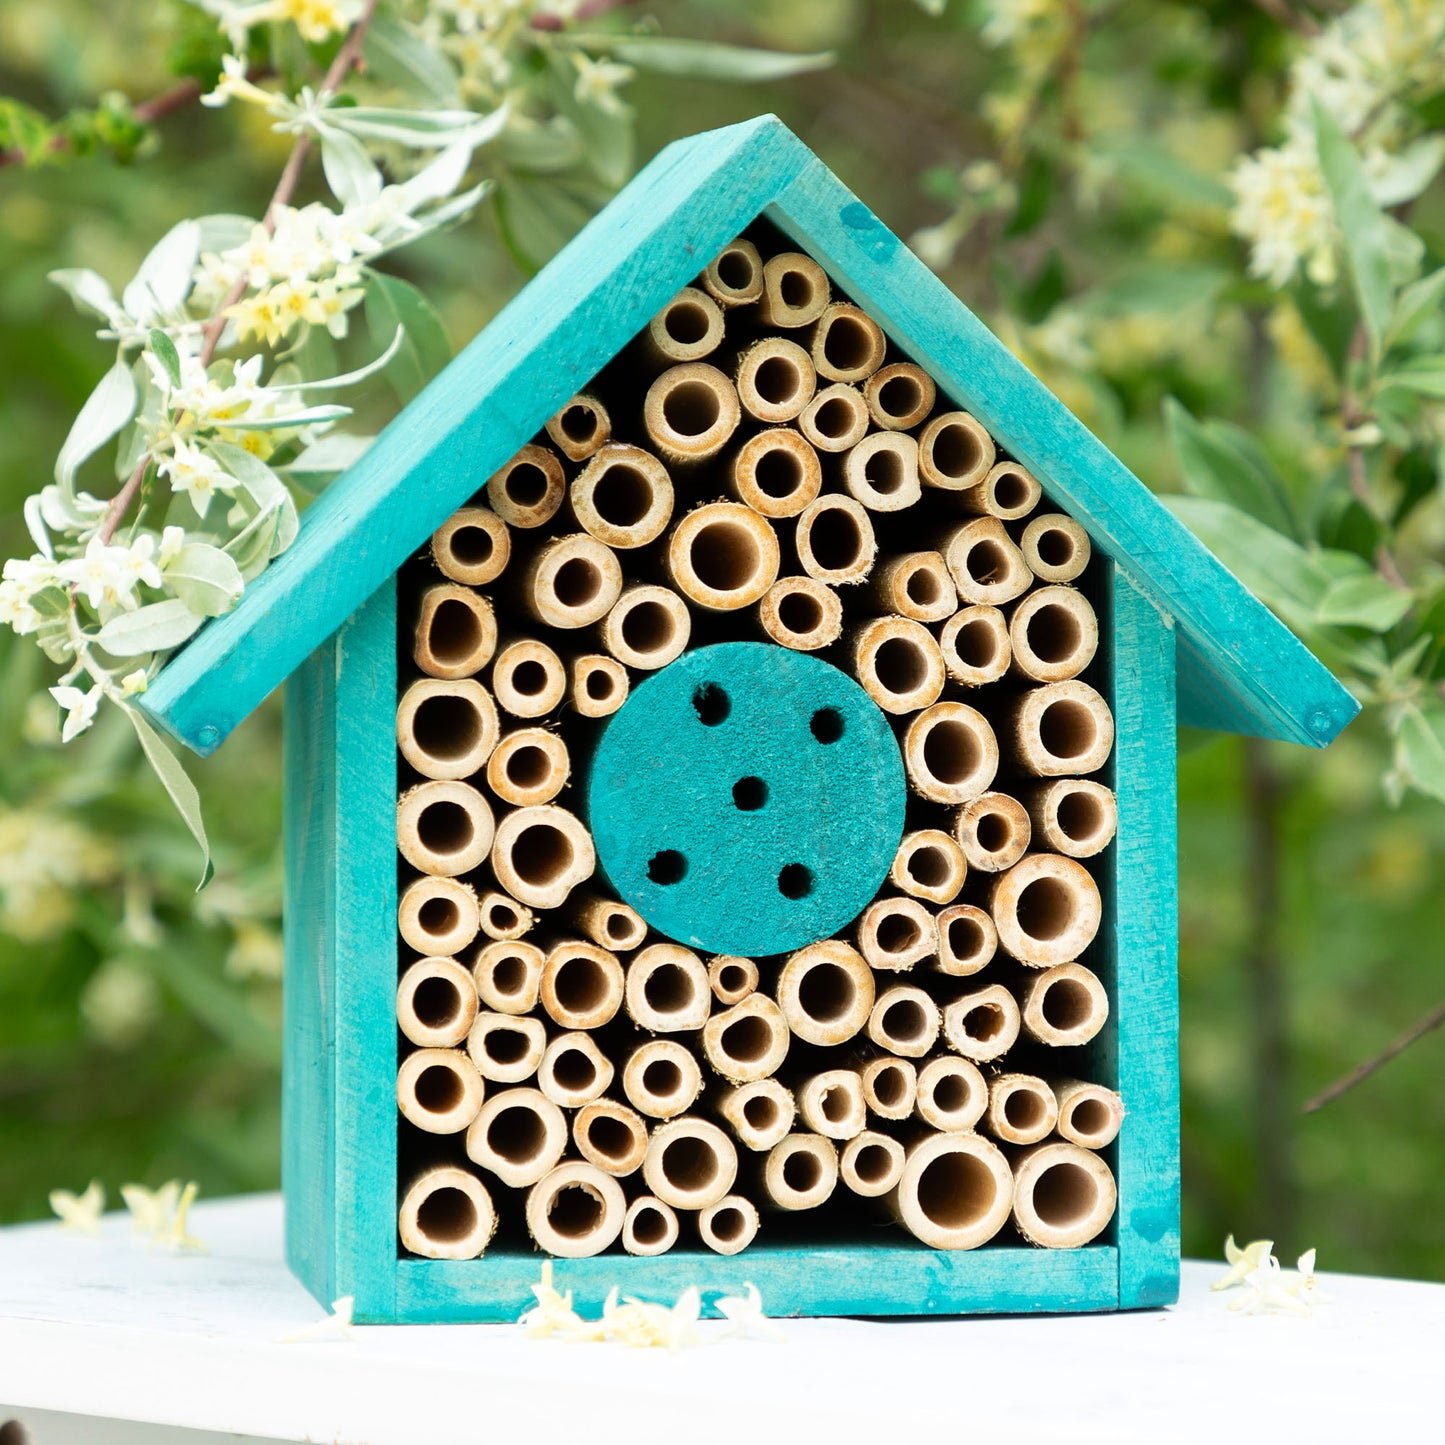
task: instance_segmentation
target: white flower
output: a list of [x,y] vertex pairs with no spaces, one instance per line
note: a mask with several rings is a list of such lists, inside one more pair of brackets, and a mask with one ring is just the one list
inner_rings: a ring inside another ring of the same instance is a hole
[[97,684],[86,693],[73,686],[56,686],[49,689],[51,695],[66,714],[61,733],[62,742],[68,742],[88,729],[93,722],[103,694],[101,686]]
[[176,557],[185,545],[186,534],[182,526],[168,525],[163,528],[157,560],[159,567],[164,568]]
[[348,1341],[354,1338],[352,1329],[355,1298],[348,1294],[332,1302],[331,1312],[320,1321],[280,1338],[281,1343],[293,1343],[334,1339]]
[[60,1219],[64,1228],[98,1235],[100,1218],[105,1203],[105,1191],[100,1182],[93,1179],[85,1191],[78,1195],[70,1191],[59,1189],[50,1192],[49,1201],[51,1209]]
[[158,462],[158,471],[169,479],[172,493],[186,492],[198,515],[202,517],[206,515],[212,497],[217,490],[227,492],[235,485],[234,481],[216,461],[197,446],[177,440],[173,453]]
[[[248,66],[245,56],[238,54],[229,54],[222,58],[222,74],[213,90],[200,98],[202,105],[213,108],[225,106],[233,99],[238,99],[268,108],[278,97],[251,82],[247,77]],[[272,7],[252,7],[255,11]]]
[[157,589],[162,585],[160,573],[155,559],[156,541],[152,535],[145,534],[133,541],[128,549],[128,559],[127,564],[133,573],[137,582]]
[[127,697],[135,695],[146,690],[148,683],[148,679],[145,669],[136,669],[122,678],[120,683],[122,694]]
[[93,610],[100,612],[103,607],[134,606],[132,594],[138,578],[132,566],[129,548],[104,543],[97,534],[91,538],[82,557],[70,559],[59,564],[55,571],[62,581],[72,584]]
[[743,1296],[727,1296],[717,1300],[715,1307],[729,1322],[718,1338],[755,1336],[781,1342],[786,1338],[782,1330],[763,1313],[761,1295],[754,1284],[745,1283]]
[[1231,1310],[1257,1314],[1280,1310],[1308,1317],[1313,1313],[1311,1305],[1287,1287],[1278,1260],[1271,1254],[1261,1259],[1242,1281],[1245,1290],[1230,1305]]
[[1263,1258],[1269,1257],[1273,1249],[1273,1240],[1255,1240],[1242,1249],[1236,1244],[1232,1234],[1227,1237],[1224,1246],[1226,1261],[1230,1267],[1225,1274],[1211,1285],[1211,1290],[1218,1291],[1228,1289],[1242,1282],[1257,1266]]
[[188,1212],[200,1188],[194,1180],[186,1184],[176,1204],[174,1212],[167,1226],[155,1236],[159,1243],[177,1252],[205,1252],[204,1243],[188,1234]]
[[1337,275],[1336,230],[1333,213],[1319,165],[1312,134],[1300,132],[1281,147],[1262,149],[1238,161],[1229,179],[1236,198],[1231,220],[1232,229],[1251,244],[1250,272],[1275,287],[1286,286],[1299,268],[1317,285],[1330,285]]
[[540,1281],[531,1288],[537,1304],[522,1314],[518,1321],[528,1338],[548,1338],[560,1333],[567,1334],[580,1330],[583,1322],[573,1309],[573,1295],[570,1289],[564,1294],[558,1292],[553,1285],[553,1265],[550,1259],[542,1262]]
[[631,67],[604,59],[595,59],[578,51],[573,57],[577,72],[574,88],[575,99],[580,104],[594,104],[602,111],[615,115],[624,113],[625,105],[616,93],[618,87],[630,81],[635,73]]
[[39,629],[41,618],[31,602],[33,592],[20,581],[8,578],[0,581],[0,622],[11,627],[18,635],[27,635]]
[[124,1202],[131,1215],[133,1232],[157,1238],[168,1228],[172,1214],[179,1200],[182,1186],[180,1180],[172,1179],[155,1190],[133,1183],[122,1184],[120,1191]]

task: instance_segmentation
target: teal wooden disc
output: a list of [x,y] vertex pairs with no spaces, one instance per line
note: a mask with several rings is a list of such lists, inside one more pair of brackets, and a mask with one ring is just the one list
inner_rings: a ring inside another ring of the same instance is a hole
[[815,657],[765,643],[733,642],[693,650],[641,683],[607,725],[588,774],[588,813],[601,867],[617,893],[663,935],[710,952],[760,956],[789,951],[835,933],[853,919],[877,892],[895,856],[905,823],[905,774],[897,742],[884,716],[852,678]]

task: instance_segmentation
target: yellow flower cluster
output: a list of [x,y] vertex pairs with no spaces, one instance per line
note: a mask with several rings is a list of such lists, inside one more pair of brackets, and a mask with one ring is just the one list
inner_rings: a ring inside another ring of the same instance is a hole
[[348,278],[339,273],[335,276],[319,279],[298,277],[271,285],[234,304],[224,313],[235,322],[238,339],[243,342],[254,340],[273,348],[302,323],[324,327],[334,336],[345,334],[345,314],[364,298],[363,286],[348,283]]

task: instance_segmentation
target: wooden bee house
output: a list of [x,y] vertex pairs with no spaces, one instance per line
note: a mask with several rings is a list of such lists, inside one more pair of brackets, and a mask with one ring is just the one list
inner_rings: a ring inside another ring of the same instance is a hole
[[614,1285],[647,1298],[756,1281],[774,1314],[1106,1310],[1173,1301],[1178,1271],[1175,721],[1324,746],[1356,710],[1330,675],[786,128],[770,116],[670,146],[559,255],[310,509],[294,547],[172,661],[144,698],[156,722],[207,754],[282,680],[287,690],[285,1190],[290,1263],[320,1301],[353,1293],[360,1320],[513,1319],[526,1305],[542,1251],[588,1308]]

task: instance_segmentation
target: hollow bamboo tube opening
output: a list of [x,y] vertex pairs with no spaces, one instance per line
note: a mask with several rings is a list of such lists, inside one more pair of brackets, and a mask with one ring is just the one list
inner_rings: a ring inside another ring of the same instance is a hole
[[959,812],[954,823],[954,836],[970,866],[981,872],[1002,872],[1015,865],[1028,849],[1032,831],[1029,815],[1020,802],[1003,792],[989,791],[970,801]]
[[1093,608],[1083,596],[1073,587],[1053,586],[1036,589],[1017,604],[1009,624],[1013,668],[1022,675],[1038,682],[1053,683],[1078,676],[1094,658],[1099,640],[1099,625]]
[[703,272],[699,283],[724,309],[759,301],[763,293],[763,262],[755,244],[739,237],[725,246]]
[[742,504],[721,502],[701,506],[684,517],[672,533],[668,548],[668,565],[674,585],[690,600],[705,609],[719,611],[737,610],[759,601],[776,579],[781,557],[777,537],[767,520]]
[[844,454],[842,464],[844,486],[849,494],[870,510],[885,513],[904,510],[916,503],[921,495],[917,473],[917,443],[905,433],[875,432],[865,437]]
[[1031,853],[995,881],[990,904],[1002,947],[1020,962],[1039,969],[1075,960],[1096,937],[1101,918],[1101,900],[1098,886],[1085,868],[1074,860],[1050,853]]
[[918,460],[920,479],[923,485],[962,494],[966,502],[970,490],[985,477],[994,461],[995,446],[986,429],[967,411],[951,411],[935,417],[925,426],[918,439]]
[[503,467],[490,478],[487,484],[487,497],[493,511],[509,526],[525,529],[537,528],[548,522],[560,508],[566,493],[566,480],[561,461],[548,448],[530,444],[525,446]]
[[515,716],[527,718],[541,717],[559,706],[566,690],[566,675],[560,660],[552,649],[534,639],[519,639],[502,647],[493,666],[492,681],[495,700],[506,711]]
[[867,434],[869,419],[867,407],[856,388],[842,383],[835,383],[818,391],[798,417],[797,425],[805,438],[822,453],[843,453],[859,445]]
[[1027,469],[1010,459],[993,464],[983,479],[965,490],[959,497],[960,504],[967,510],[990,515],[1006,520],[1019,520],[1033,511],[1041,496],[1040,484]]
[[398,747],[406,761],[427,779],[459,781],[483,769],[497,744],[500,726],[496,707],[491,695],[475,680],[446,681],[428,678],[413,683],[404,693],[397,709],[396,724]]
[[998,606],[1013,600],[1027,590],[1033,579],[1021,553],[997,517],[983,516],[956,528],[946,536],[943,555],[960,597],[964,602]]
[[609,440],[611,433],[611,419],[605,406],[594,396],[579,393],[570,399],[546,424],[547,435],[566,458],[574,462],[581,462],[592,456]]
[[618,549],[631,549],[649,544],[662,534],[674,511],[674,490],[668,471],[656,457],[636,446],[610,442],[596,453],[573,483],[570,496],[574,517],[587,533],[606,546]]
[[561,1027],[572,1030],[587,1030],[599,1028],[614,1018],[622,1004],[625,986],[622,965],[613,953],[594,944],[573,940],[558,943],[546,957],[540,982],[539,1001],[546,1014]]
[[545,1027],[540,1019],[504,1013],[484,1012],[477,1016],[467,1037],[467,1050],[482,1078],[493,1083],[518,1084],[532,1077],[537,1071],[547,1044]]
[[668,1119],[683,1113],[696,1099],[702,1088],[702,1077],[698,1061],[689,1049],[671,1039],[653,1039],[635,1048],[628,1057],[622,1072],[622,1086],[625,1097],[641,1113],[651,1118]]
[[451,583],[440,583],[427,588],[421,595],[414,636],[413,657],[419,669],[430,677],[450,680],[468,678],[480,672],[493,657],[497,641],[497,628],[491,603],[471,588]]
[[861,383],[874,374],[884,362],[887,343],[881,328],[862,309],[849,303],[834,302],[825,309],[816,322],[811,339],[811,357],[819,375],[835,382]]
[[900,617],[882,617],[863,624],[854,635],[852,647],[855,675],[872,700],[887,713],[898,715],[929,707],[938,700],[945,684],[945,669],[937,642],[921,623]]
[[598,895],[574,893],[568,900],[567,909],[568,917],[590,941],[601,947],[618,952],[629,952],[641,945],[646,936],[647,925],[638,913],[627,905]]
[[1077,1248],[1098,1237],[1113,1216],[1117,1201],[1117,1190],[1111,1171],[1098,1154],[1070,1143],[1056,1142],[1037,1145],[1020,1153],[1014,1161],[1013,1219],[1018,1230],[1031,1243],[1050,1248]]
[[900,1222],[922,1242],[936,1249],[971,1249],[983,1244],[995,1235],[1008,1218],[1013,1196],[1013,1178],[1006,1160],[997,1147],[977,1134],[948,1133],[925,1136],[909,1147],[899,1183],[889,1200]]
[[870,1039],[893,1054],[911,1058],[922,1058],[933,1047],[941,1027],[941,1014],[937,1004],[923,989],[912,986],[896,985],[885,990],[878,998],[870,1015],[867,1032]]
[[719,1114],[730,1126],[743,1146],[754,1151],[769,1150],[792,1130],[796,1109],[793,1094],[774,1078],[768,1077],[727,1090],[719,1096],[716,1106]]
[[959,904],[945,909],[936,917],[939,942],[937,959],[934,966],[938,972],[953,976],[968,976],[978,972],[992,960],[998,945],[997,932],[992,919],[986,911],[973,905]]
[[756,991],[759,980],[759,968],[753,960],[737,956],[721,955],[714,958],[708,966],[708,981],[714,997],[726,1007],[736,1005]]
[[403,941],[410,947],[427,956],[453,956],[468,946],[478,935],[480,923],[477,895],[471,887],[451,878],[428,876],[416,880],[407,886],[400,897],[398,909],[398,928]]
[[759,619],[765,633],[774,641],[793,650],[808,652],[829,646],[841,636],[843,620],[842,603],[832,589],[811,577],[782,578],[771,587],[760,603]]
[[397,845],[405,860],[420,871],[439,876],[454,876],[473,871],[486,857],[494,837],[494,822],[491,809],[479,791],[462,781],[428,781],[409,789],[400,796],[397,807]]
[[480,929],[489,940],[508,941],[519,939],[532,929],[537,917],[530,909],[501,891],[495,889],[486,891],[479,900]]
[[402,1246],[413,1255],[437,1259],[472,1259],[481,1255],[495,1232],[497,1217],[488,1191],[469,1171],[451,1166],[428,1169],[410,1183],[398,1211],[398,1233]]
[[711,1004],[711,998],[706,968],[697,954],[679,945],[668,943],[657,943],[639,951],[627,966],[625,1000],[629,1016],[641,1027],[655,1033],[691,1032],[701,1028],[707,1020]]
[[627,1205],[621,1186],[613,1178],[589,1163],[573,1160],[558,1165],[533,1186],[527,1196],[525,1211],[528,1229],[539,1248],[556,1258],[581,1258],[596,1255],[615,1242],[622,1230]]
[[643,409],[643,424],[652,443],[665,460],[678,464],[698,463],[717,454],[736,429],[742,413],[735,385],[717,368],[701,361],[672,367],[657,378],[647,392]]
[[1109,1009],[1107,994],[1101,982],[1091,970],[1076,962],[1067,962],[1048,969],[1029,982],[1021,1002],[1023,1027],[1033,1037],[1043,1043],[1055,1046],[1073,1046],[1089,1042],[1101,1031],[1108,1017]]
[[811,257],[799,252],[784,252],[769,258],[763,266],[764,289],[759,308],[760,319],[765,326],[792,329],[808,325],[819,318],[831,300],[831,287],[826,273]]
[[1058,1132],[1064,1140],[1089,1149],[1102,1149],[1114,1140],[1122,1124],[1125,1110],[1119,1094],[1099,1084],[1069,1079],[1054,1079],[1051,1083],[1058,1106]]
[[[777,1003],[791,1031],[807,1043],[828,1046],[845,1042],[863,1029],[876,998],[873,974],[862,954],[842,941],[830,939],[815,943],[789,956],[780,972],[777,988]],[[746,1008],[755,1000],[748,1000],[738,1008]]]
[[580,716],[592,718],[606,716],[618,710],[627,699],[630,683],[625,667],[614,658],[598,654],[589,654],[576,658],[571,665],[571,704]]
[[[957,607],[956,590],[940,553],[924,551],[893,557],[879,563],[873,572],[870,585],[874,598],[888,611],[921,623],[934,623],[950,618]],[[949,659],[945,650],[945,666]]]
[[890,879],[901,891],[925,901],[943,904],[951,903],[963,886],[967,873],[967,864],[962,850],[952,837],[936,829],[922,829],[904,835],[890,870]]
[[1020,548],[1029,567],[1042,582],[1057,584],[1073,582],[1084,572],[1090,559],[1091,545],[1087,532],[1077,522],[1063,514],[1053,513],[1034,517],[1026,526],[1020,540]]
[[624,664],[642,670],[656,670],[673,661],[685,650],[690,637],[691,615],[682,598],[670,589],[655,584],[636,584],[625,589],[601,625],[601,638],[608,651]]
[[1097,691],[1077,679],[1037,687],[1024,694],[1013,711],[1012,723],[1015,745],[1015,760],[1022,770],[1041,777],[1093,773],[1106,762],[1114,743],[1114,722],[1107,703]]
[[915,899],[904,897],[884,897],[870,904],[860,918],[857,927],[858,947],[867,963],[874,969],[898,972],[908,970],[937,951],[937,935],[934,917],[924,905]]
[[799,1132],[787,1135],[767,1152],[761,1170],[763,1191],[772,1206],[781,1210],[794,1211],[814,1208],[826,1201],[836,1188],[839,1173],[837,1150],[832,1141],[816,1134]]
[[948,619],[940,633],[940,646],[949,675],[966,686],[977,687],[998,680],[1008,671],[1011,661],[1011,650],[1006,619],[998,608],[986,605],[971,605],[961,609]]
[[526,1014],[537,1004],[545,958],[541,949],[530,943],[498,940],[480,948],[473,965],[472,974],[481,1003],[492,1011],[512,1015]]
[[409,966],[402,976],[397,993],[396,1010],[399,1029],[409,1041],[421,1047],[445,1048],[458,1045],[465,1038],[477,1014],[477,992],[471,976],[453,959],[445,957],[426,957]]
[[407,1055],[398,1069],[396,1092],[399,1109],[404,1118],[421,1130],[435,1134],[453,1134],[465,1129],[476,1115],[484,1100],[484,1087],[480,1076],[467,1054],[457,1049],[421,1048]]
[[725,1256],[737,1254],[749,1245],[757,1236],[760,1222],[757,1208],[750,1200],[739,1194],[729,1194],[701,1210],[698,1216],[698,1232],[702,1243],[711,1250]]
[[573,814],[552,804],[521,808],[505,816],[497,828],[491,852],[492,867],[499,884],[519,900],[536,908],[549,909],[561,906],[571,889],[591,876],[596,866],[595,849],[589,832]]
[[613,1063],[604,1056],[589,1032],[574,1031],[556,1036],[546,1047],[537,1068],[537,1084],[542,1093],[560,1107],[576,1109],[597,1099],[610,1087],[615,1071]]
[[676,1244],[679,1232],[678,1217],[673,1209],[654,1196],[644,1195],[634,1199],[627,1209],[622,1232],[622,1246],[629,1255],[643,1257],[664,1254]]
[[807,1128],[827,1138],[841,1141],[853,1138],[866,1127],[866,1107],[860,1081],[856,1073],[849,1069],[840,1068],[823,1071],[804,1080],[797,1092],[797,1110]]
[[927,1061],[918,1071],[915,1112],[931,1127],[950,1132],[973,1129],[985,1113],[988,1101],[987,1083],[977,1065],[966,1059],[944,1055]]
[[797,515],[819,496],[822,486],[822,469],[816,450],[800,433],[785,427],[771,427],[748,438],[730,459],[728,470],[728,488],[738,500],[764,516],[777,519]]
[[1083,779],[1063,779],[1032,790],[1026,799],[1031,820],[1041,842],[1054,851],[1076,859],[1095,856],[1111,843],[1117,828],[1117,804],[1113,792],[1101,784]]
[[771,426],[791,421],[798,417],[814,396],[817,388],[817,378],[814,366],[806,351],[795,342],[782,337],[770,336],[755,343],[740,356],[736,373],[737,392],[742,407],[755,419]]
[[576,533],[547,542],[531,561],[523,578],[522,599],[530,614],[545,625],[572,631],[602,620],[616,602],[623,586],[622,568],[613,550],[586,533]]
[[860,1066],[859,1075],[867,1107],[880,1117],[892,1120],[905,1119],[914,1111],[917,1094],[917,1074],[914,1064],[898,1058],[876,1058]]
[[516,729],[501,739],[488,760],[486,770],[487,782],[493,793],[503,801],[518,806],[537,806],[551,801],[566,784],[570,771],[570,761],[566,745],[556,734],[540,727]]
[[737,1176],[738,1160],[735,1145],[717,1125],[697,1117],[671,1119],[655,1128],[650,1136],[642,1165],[643,1178],[650,1192],[677,1209],[701,1209],[717,1202],[730,1192]]
[[452,582],[472,587],[485,586],[502,574],[509,560],[511,548],[510,532],[505,522],[492,510],[482,507],[464,507],[456,512],[433,535],[430,545],[433,560],[441,572]]
[[996,1076],[989,1084],[988,1106],[984,1121],[988,1130],[998,1141],[1018,1145],[1036,1144],[1052,1133],[1058,1119],[1058,1106],[1053,1092],[1043,1080],[1032,1075],[1013,1073]]
[[901,1177],[906,1156],[903,1145],[898,1141],[875,1130],[865,1130],[847,1142],[841,1152],[839,1166],[841,1182],[852,1192],[862,1197],[880,1197],[896,1187]]
[[819,582],[844,585],[862,582],[871,572],[877,553],[876,536],[866,510],[853,498],[836,494],[824,494],[808,505],[800,515],[795,535],[795,545],[802,570]]
[[987,790],[995,777],[999,762],[998,741],[991,726],[979,711],[963,703],[944,701],[927,708],[909,723],[903,746],[905,766],[914,788],[929,800],[946,803],[966,803]]
[[722,311],[715,299],[706,292],[696,287],[685,287],[652,318],[644,332],[645,351],[655,366],[665,367],[699,361],[713,353],[722,342],[724,331]]
[[1021,1028],[1020,1010],[1014,996],[1003,986],[995,984],[965,995],[948,1005],[944,1011],[944,1034],[949,1045],[963,1058],[978,1063],[987,1062],[1002,1056],[1016,1042]]
[[518,1188],[532,1186],[558,1164],[566,1148],[568,1136],[566,1119],[559,1107],[535,1088],[512,1088],[491,1095],[467,1131],[466,1148],[468,1157],[507,1186]]
[[625,1177],[639,1169],[646,1150],[648,1132],[645,1123],[636,1111],[614,1100],[599,1098],[584,1106],[573,1120],[573,1136],[579,1152],[590,1163],[615,1177]]
[[709,1017],[703,1029],[702,1044],[705,1056],[716,1073],[733,1084],[756,1082],[774,1073],[786,1057],[789,1045],[789,1020],[776,1002],[761,993],[752,993],[732,1007]]
[[932,410],[936,397],[935,384],[923,369],[911,363],[895,363],[883,367],[868,378],[863,387],[865,402],[875,423],[885,430],[908,431],[922,423]]

